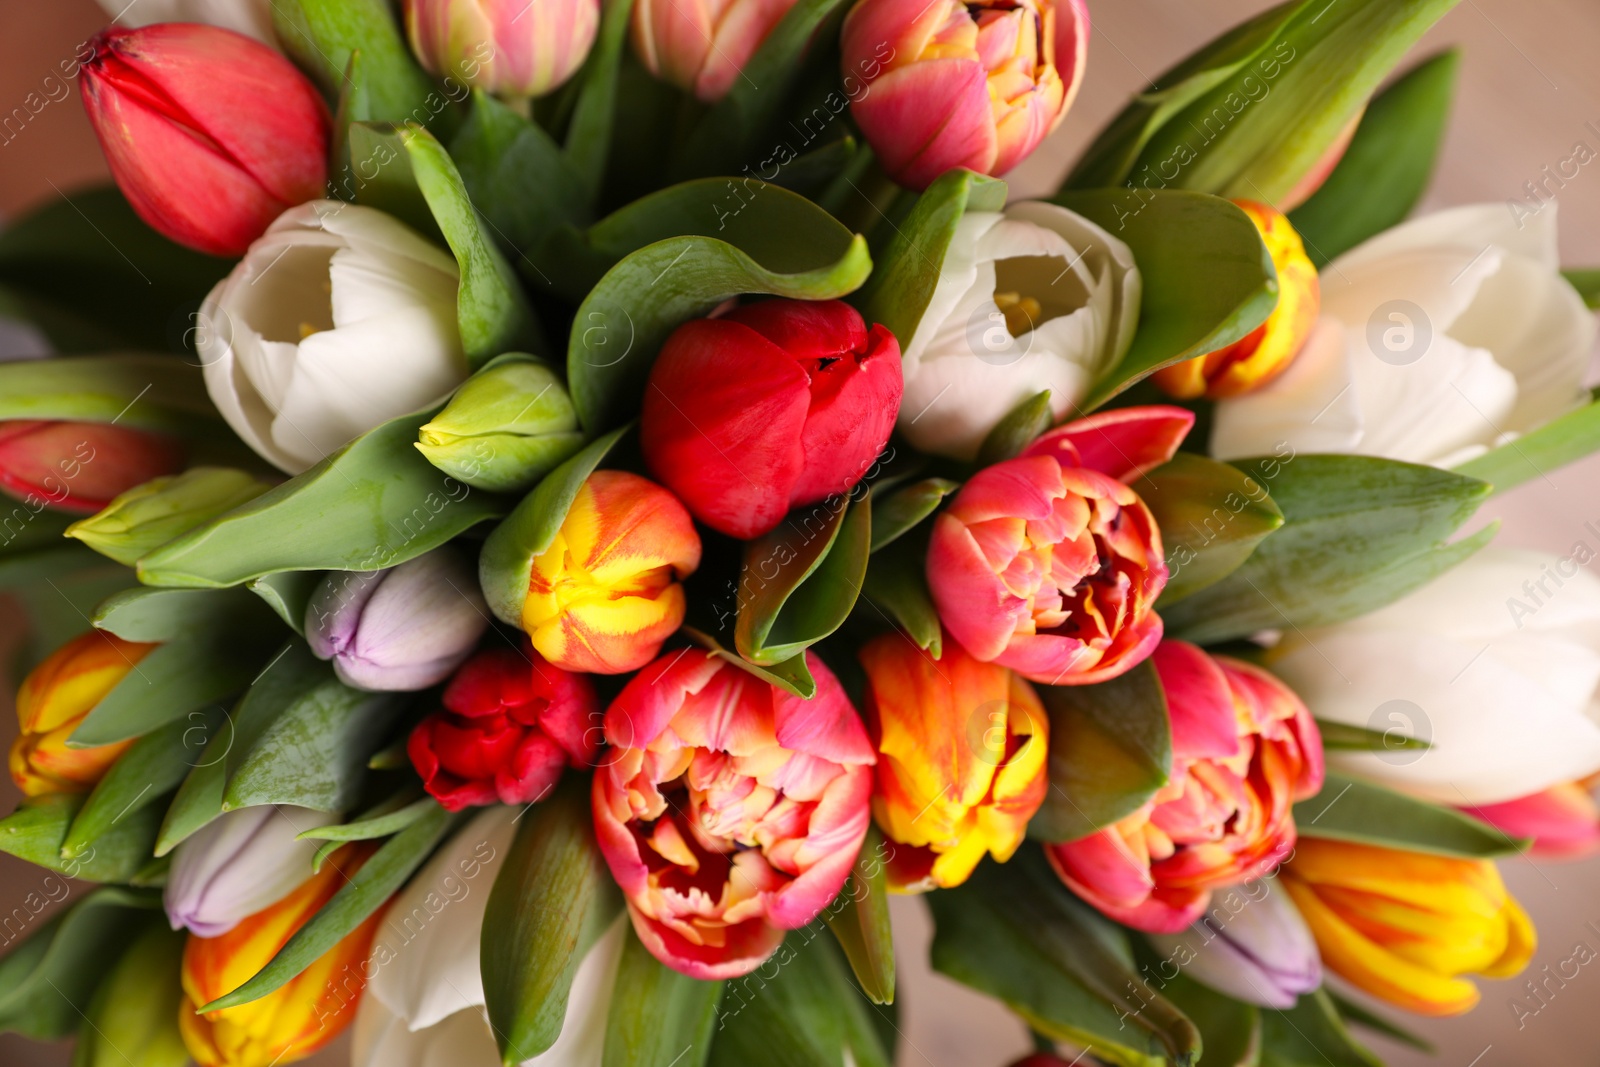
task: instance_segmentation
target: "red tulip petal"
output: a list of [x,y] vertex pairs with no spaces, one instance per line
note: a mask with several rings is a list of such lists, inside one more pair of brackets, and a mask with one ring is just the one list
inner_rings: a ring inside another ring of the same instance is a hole
[[1193,425],[1195,417],[1192,412],[1172,406],[1154,405],[1111,410],[1067,423],[1042,435],[1023,452],[1023,456],[1053,455],[1065,466],[1080,466],[1098,471],[1126,484],[1170,459]]

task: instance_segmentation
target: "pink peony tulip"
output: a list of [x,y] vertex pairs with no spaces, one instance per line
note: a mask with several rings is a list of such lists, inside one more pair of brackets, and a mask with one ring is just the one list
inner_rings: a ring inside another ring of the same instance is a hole
[[1193,645],[1171,640],[1161,643],[1152,657],[1167,698],[1171,723],[1172,769],[1168,782],[1139,811],[1087,837],[1047,848],[1051,863],[1072,890],[1115,921],[1152,933],[1178,933],[1197,920],[1207,909],[1212,889],[1244,883],[1267,873],[1287,858],[1297,840],[1291,805],[1319,792],[1325,774],[1320,736],[1308,709],[1281,681],[1249,663],[1209,655]]
[[456,78],[483,91],[514,98],[539,97],[564,84],[583,64],[595,40],[600,18],[600,0],[439,0],[405,0],[405,20],[412,49],[430,73]]
[[1193,414],[1178,408],[1153,406],[1115,410],[1068,423],[1041,436],[1019,456],[987,468],[967,482],[935,523],[926,568],[930,591],[944,625],[976,659],[1011,668],[1031,680],[1047,684],[1090,684],[1116,677],[1145,659],[1160,640],[1163,625],[1151,606],[1168,580],[1160,533],[1147,507],[1127,482],[1169,459],[1193,423]]
[[1559,859],[1577,859],[1600,852],[1600,807],[1584,782],[1564,782],[1531,795],[1497,803],[1461,807],[1467,814],[1487,822],[1511,837],[1524,837],[1534,839],[1530,850],[1533,855]]
[[797,0],[637,0],[632,13],[631,34],[634,50],[643,66],[654,76],[695,95],[699,100],[711,104],[728,93],[760,45],[790,10]]
[[693,977],[712,981],[750,972],[779,947],[785,931],[807,925],[839,894],[869,829],[874,753],[864,727],[834,675],[809,652],[806,660],[819,689],[812,700],[801,700],[708,652],[686,650],[666,655],[640,672],[607,709],[603,731],[613,751],[603,757],[593,783],[593,810],[600,849],[627,899],[634,928],[644,945],[664,964]]
[[852,94],[852,113],[888,174],[903,186],[921,190],[950,168],[963,167],[989,175],[1002,175],[1020,163],[1063,119],[1081,83],[1086,66],[1089,14],[1083,0],[930,0],[860,0],[845,19],[841,43],[847,89],[857,76],[867,83],[863,91]]

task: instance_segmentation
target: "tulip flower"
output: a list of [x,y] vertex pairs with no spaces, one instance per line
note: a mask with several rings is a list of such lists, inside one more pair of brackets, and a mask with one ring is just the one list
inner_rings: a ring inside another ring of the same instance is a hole
[[1507,890],[1496,867],[1489,861],[1432,855],[1342,841],[1309,838],[1301,841],[1279,877],[1314,935],[1326,966],[1351,984],[1394,1005],[1425,1015],[1454,1015],[1470,1010],[1480,999],[1476,986],[1462,975],[1509,979],[1524,969],[1535,951],[1536,934],[1526,914]]
[[746,975],[779,947],[785,932],[810,923],[840,892],[867,834],[874,754],[865,729],[835,676],[809,651],[805,661],[818,686],[814,698],[803,701],[711,653],[690,649],[664,656],[630,680],[604,715],[605,738],[614,750],[594,775],[592,796],[597,839],[611,871],[625,896],[635,931],[646,948],[662,963],[694,978],[712,980]]
[[679,580],[693,572],[700,562],[701,544],[688,513],[672,494],[638,475],[604,469],[591,474],[582,486],[551,547],[533,560],[521,621],[535,648],[547,661],[564,670],[606,674],[625,673],[647,664],[683,620],[687,604]]
[[1287,858],[1297,839],[1290,806],[1320,791],[1324,774],[1320,736],[1308,710],[1288,687],[1258,667],[1224,657],[1213,657],[1190,644],[1168,640],[1157,649],[1152,659],[1166,695],[1171,724],[1172,768],[1168,782],[1137,812],[1081,840],[1049,846],[1047,853],[1058,874],[1072,890],[1113,920],[1150,933],[1180,933],[1207,910],[1212,889],[1241,884],[1265,874]]
[[1413,737],[1430,747],[1330,752],[1330,763],[1338,769],[1438,803],[1469,808],[1510,802],[1600,772],[1600,727],[1592,715],[1600,689],[1600,581],[1581,565],[1593,556],[1580,542],[1578,553],[1563,558],[1489,546],[1387,607],[1344,623],[1287,634],[1273,653],[1270,667],[1325,720],[1373,730],[1394,741]]
[[1532,838],[1529,850],[1535,856],[1563,859],[1583,858],[1600,852],[1600,807],[1584,782],[1562,782],[1532,795],[1494,804],[1466,806],[1461,810],[1494,826],[1511,838]]
[[457,323],[458,268],[453,257],[390,216],[376,209],[332,201],[317,201],[294,208],[280,216],[201,305],[196,343],[210,397],[231,427],[256,453],[290,474],[299,473],[360,434],[392,418],[441,402],[468,374]]
[[234,31],[276,47],[276,38],[273,26],[271,0],[139,0],[135,4],[125,0],[99,0],[100,5],[119,25],[135,28],[158,23],[201,23]]
[[185,451],[180,443],[167,435],[103,423],[32,420],[0,420],[0,488],[30,504],[89,514],[103,510],[116,496],[152,479],[182,469]]
[[436,0],[405,0],[405,21],[412,48],[424,67],[436,75],[454,77],[469,85],[500,96],[523,99],[545,95],[566,82],[581,67],[595,39],[600,19],[600,0]]
[[164,892],[164,908],[173,930],[185,928],[202,937],[216,937],[234,928],[239,922],[289,895],[309,877],[320,840],[296,840],[297,834],[335,820],[329,813],[288,805],[260,805],[226,811],[177,846]]
[[1192,424],[1193,415],[1176,407],[1124,408],[1068,423],[1040,437],[1017,457],[989,467],[969,480],[935,521],[926,567],[928,585],[943,624],[975,659],[1008,667],[1030,679],[1047,684],[1091,684],[1115,677],[1145,659],[1160,640],[1163,625],[1151,607],[1168,579],[1160,533],[1146,505],[1126,483],[1169,459]]
[[1215,400],[1243,395],[1265,386],[1290,364],[1315,327],[1320,303],[1320,288],[1317,273],[1298,234],[1284,214],[1267,205],[1251,201],[1235,201],[1259,230],[1277,272],[1279,301],[1267,320],[1241,340],[1216,351],[1159,369],[1154,376],[1155,383],[1174,398],[1189,399],[1202,396]]
[[863,706],[879,753],[873,809],[877,823],[896,846],[886,872],[892,889],[917,891],[963,884],[987,851],[999,862],[1007,862],[1025,838],[1027,823],[1040,806],[1049,787],[1047,769],[1048,719],[1032,688],[1005,668],[973,659],[958,643],[946,636],[937,662],[897,632],[872,640],[858,654],[869,679]]
[[356,688],[375,691],[411,691],[425,689],[444,680],[469,657],[490,624],[486,606],[472,568],[453,547],[445,546],[394,567],[374,572],[331,572],[308,601],[304,633],[314,655],[332,662],[340,680]]
[[233,990],[255,975],[312,916],[327,903],[376,849],[372,844],[359,843],[345,846],[288,896],[241,921],[226,933],[210,938],[190,935],[183,957],[182,982],[185,998],[179,1014],[180,1029],[189,1054],[203,1067],[269,1067],[305,1058],[336,1038],[352,1020],[368,975],[367,954],[384,912],[379,908],[306,969],[274,991],[254,1001],[201,1014],[196,1009]]
[[196,527],[261,495],[271,486],[242,471],[224,468],[196,467],[177,475],[154,478],[120,494],[91,516],[74,523],[64,532],[105,556],[132,567],[140,557]]
[[1086,68],[1089,16],[1084,0],[997,0],[971,5],[952,0],[860,0],[846,17],[840,42],[847,88],[855,75],[866,87],[852,96],[852,114],[885,170],[898,184],[921,191],[946,170],[961,166],[988,175],[1003,175],[1023,160],[1062,122],[1076,95]]
[[652,75],[692,94],[701,101],[710,104],[722,98],[741,79],[743,69],[763,42],[794,5],[797,0],[637,0],[632,11],[631,37],[636,57]]
[[1589,401],[1583,382],[1596,335],[1596,319],[1559,271],[1555,204],[1520,220],[1500,203],[1457,208],[1404,223],[1343,254],[1325,268],[1319,325],[1287,369],[1265,388],[1217,403],[1210,449],[1222,459],[1264,455],[1286,444],[1299,453],[1352,453],[1451,468]]
[[436,467],[471,486],[497,492],[524,491],[576,451],[584,443],[576,413],[560,377],[541,361],[513,355],[498,360],[466,381],[443,410],[420,428],[417,449]]
[[157,926],[147,925],[101,980],[83,1020],[72,1062],[75,1067],[123,1067],[132,1063],[142,1067],[185,1067],[190,1061],[180,1035],[177,1018],[182,995],[178,980],[185,938]]
[[134,30],[108,28],[91,41],[95,55],[82,68],[84,105],[115,179],[137,214],[155,229],[180,244],[214,255],[239,256],[287,209],[323,195],[331,122],[325,103],[310,82],[281,54],[260,42],[225,29],[190,23],[165,23]]
[[1312,934],[1285,892],[1263,878],[1229,890],[1214,902],[1206,916],[1176,935],[1150,935],[1150,945],[1188,976],[1237,1000],[1283,1011],[1293,1007],[1300,995],[1312,992],[1322,984],[1322,966]]
[[1128,245],[1084,217],[1052,203],[1026,202],[1009,205],[1004,212],[968,212],[956,225],[930,301],[904,353],[903,368],[905,387],[898,430],[919,450],[971,461],[991,429],[1019,404],[1048,389],[1053,418],[1064,419],[1087,397],[1093,385],[1124,355],[1137,328],[1142,292],[1142,278]]
[[670,336],[652,368],[641,415],[641,441],[648,465],[700,521],[732,537],[749,540],[774,529],[790,509],[846,492],[865,476],[888,440],[901,402],[902,380],[898,343],[884,326],[868,326],[854,309],[839,301],[768,300],[742,306],[721,317],[688,321]]
[[68,747],[67,740],[93,709],[157,645],[129,642],[103,631],[89,631],[60,647],[35,667],[24,680],[17,695],[16,706],[20,730],[10,749],[9,768],[13,782],[28,797],[54,793],[84,793],[90,791],[132,741],[85,748]]
[[478,653],[458,671],[443,695],[444,711],[433,713],[415,728],[408,742],[408,755],[428,791],[448,810],[495,803],[526,804],[541,798],[553,788],[565,766],[584,767],[592,763],[599,743],[597,702],[589,679],[552,666],[530,648],[495,648]]

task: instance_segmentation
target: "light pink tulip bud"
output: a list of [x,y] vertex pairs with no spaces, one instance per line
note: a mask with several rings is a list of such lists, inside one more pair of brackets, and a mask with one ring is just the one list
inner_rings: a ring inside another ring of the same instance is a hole
[[177,846],[164,894],[164,907],[173,929],[186,928],[200,937],[216,937],[230,930],[243,919],[283,899],[311,876],[313,859],[321,841],[296,839],[298,834],[336,820],[327,813],[297,806],[260,805],[227,811]]
[[717,101],[729,92],[760,45],[793,6],[797,0],[637,0],[632,13],[631,35],[635,53],[650,73],[708,103]]
[[499,96],[519,98],[540,97],[565,83],[581,67],[594,42],[600,18],[600,0],[405,0],[406,25],[412,48],[425,68],[437,75],[451,77]]

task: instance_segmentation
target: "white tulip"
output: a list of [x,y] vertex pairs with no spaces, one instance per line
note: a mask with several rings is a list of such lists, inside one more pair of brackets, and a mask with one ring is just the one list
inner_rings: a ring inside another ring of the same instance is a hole
[[1051,203],[1025,202],[1008,206],[1004,213],[970,212],[958,223],[929,304],[913,337],[903,342],[904,391],[898,425],[911,444],[921,450],[966,459],[974,458],[987,433],[1014,407],[1047,388],[1054,418],[1065,419],[1086,396],[1094,382],[1121,358],[1131,342],[1140,312],[1141,278],[1128,245],[1081,216]]
[[1491,804],[1524,796],[1600,771],[1600,580],[1580,566],[1596,555],[1591,543],[1581,542],[1565,557],[1489,547],[1389,607],[1348,622],[1286,637],[1275,653],[1270,667],[1301,696],[1317,718],[1429,741],[1428,750],[1392,747],[1382,751],[1328,751],[1328,764],[1421,797],[1450,805]]
[[457,324],[458,269],[454,258],[390,216],[374,209],[329,200],[292,207],[276,220],[228,276],[213,289],[200,310],[197,345],[211,399],[241,438],[263,457],[290,474],[299,473],[360,434],[392,418],[439,403],[468,373]]
[[120,25],[135,28],[155,23],[174,22],[203,23],[235,31],[276,47],[277,42],[272,23],[271,0],[100,0],[100,6]]
[[283,899],[311,876],[314,856],[322,841],[295,839],[299,833],[334,821],[329,813],[288,805],[259,805],[224,812],[177,846],[164,892],[164,907],[173,929],[185,928],[202,937],[215,937],[231,929],[243,919]]
[[1559,274],[1555,205],[1518,223],[1501,204],[1465,206],[1414,220],[1381,234],[1333,261],[1321,271],[1321,319],[1316,333],[1282,375],[1257,392],[1217,403],[1210,451],[1222,460],[1265,455],[1286,443],[1299,452],[1351,452],[1450,468],[1583,404],[1588,397],[1581,384],[1596,337],[1596,321],[1573,288]]

